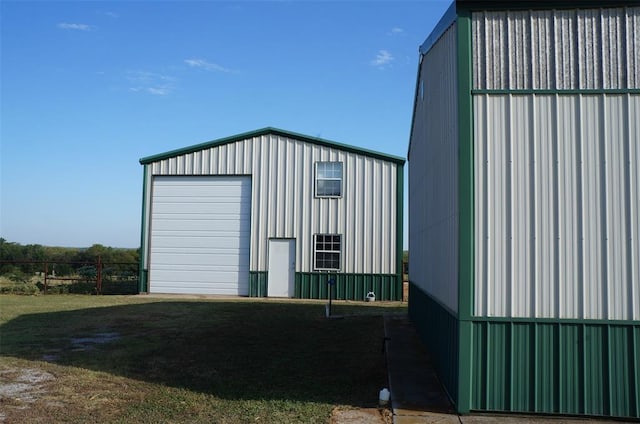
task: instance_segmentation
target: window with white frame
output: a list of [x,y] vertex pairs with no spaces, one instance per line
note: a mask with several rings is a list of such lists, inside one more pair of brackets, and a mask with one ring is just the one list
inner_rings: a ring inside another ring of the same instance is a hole
[[340,270],[341,258],[341,235],[331,234],[316,234],[314,237],[314,266],[315,270],[320,270],[335,271]]
[[315,190],[316,197],[342,197],[342,192],[343,166],[342,162],[316,162],[316,167]]

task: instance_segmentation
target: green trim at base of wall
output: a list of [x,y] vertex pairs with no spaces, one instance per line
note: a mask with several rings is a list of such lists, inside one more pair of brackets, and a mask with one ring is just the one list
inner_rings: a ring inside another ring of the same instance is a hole
[[[410,281],[409,288],[409,315],[425,343],[441,380],[456,406],[458,412],[480,411],[577,415],[640,419],[640,323],[618,321],[606,322],[536,319],[499,320],[482,317],[473,317],[469,320],[460,320],[431,296]],[[469,398],[464,401],[458,397],[463,393],[469,393]],[[470,384],[466,389],[457,386],[466,381]],[[461,379],[459,373],[468,373],[468,378]]]
[[249,297],[267,297],[267,271],[250,271],[249,276]]
[[139,276],[138,292],[141,293],[147,293],[148,291],[148,270],[141,270]]
[[[336,278],[336,284],[333,299],[364,301],[368,292],[375,292],[376,300],[387,301],[402,301],[402,285],[401,276],[394,274],[357,274],[335,273],[317,273],[295,272],[295,288],[294,297],[306,299],[328,299],[327,279],[331,276]],[[267,288],[268,276],[266,271],[250,271],[249,282],[249,297],[267,297]]]
[[457,318],[437,301],[410,281],[409,286],[409,315],[420,335],[425,342],[428,351],[431,356],[437,372],[443,385],[454,403],[458,403],[457,399],[458,393],[458,356],[459,352],[458,337],[459,331]]
[[640,324],[549,323],[533,319],[529,322],[501,322],[477,321],[472,323],[471,336],[472,356],[471,410],[561,414],[633,418],[640,418]]

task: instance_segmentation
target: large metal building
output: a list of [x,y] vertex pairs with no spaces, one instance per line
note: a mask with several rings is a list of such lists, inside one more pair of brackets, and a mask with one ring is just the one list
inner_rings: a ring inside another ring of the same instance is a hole
[[334,296],[339,299],[362,300],[371,291],[381,300],[400,300],[402,296],[401,262],[402,258],[403,177],[404,159],[384,154],[273,128],[254,131],[140,159],[144,168],[140,292],[313,298],[326,298],[328,279],[335,280]]
[[640,8],[637,1],[484,1],[460,0],[454,2],[421,48],[409,152],[409,247],[411,254],[409,313],[432,352],[441,378],[459,412],[484,411],[567,414],[640,418]]

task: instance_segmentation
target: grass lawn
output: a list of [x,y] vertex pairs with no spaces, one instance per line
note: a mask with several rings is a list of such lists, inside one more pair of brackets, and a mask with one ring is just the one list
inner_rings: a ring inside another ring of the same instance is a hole
[[327,423],[333,407],[375,407],[379,390],[386,385],[382,312],[406,311],[401,303],[333,303],[333,313],[346,315],[344,319],[325,319],[324,302],[278,301],[262,299],[171,299],[142,296],[81,296],[67,295],[27,296],[1,295],[0,301],[0,422],[123,422],[155,423],[184,422],[228,423]]

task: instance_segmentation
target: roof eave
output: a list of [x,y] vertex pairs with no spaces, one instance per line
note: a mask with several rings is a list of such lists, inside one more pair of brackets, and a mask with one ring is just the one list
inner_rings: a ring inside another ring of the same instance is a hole
[[405,164],[405,159],[401,157],[340,143],[317,137],[309,136],[272,127],[268,127],[257,130],[243,133],[202,143],[150,156],[144,157],[139,160],[140,164],[145,165],[154,162],[218,146],[235,142],[246,139],[265,135],[272,134],[316,144],[380,159],[400,164]]

